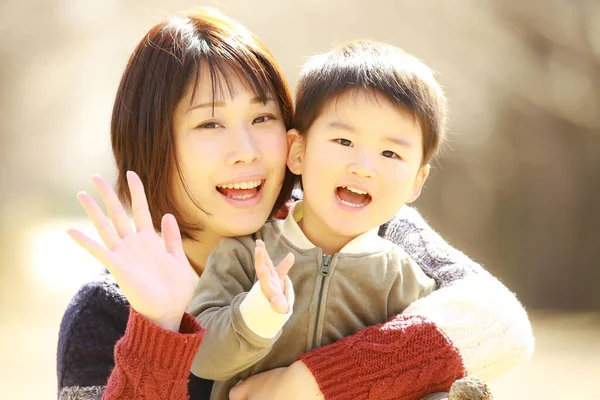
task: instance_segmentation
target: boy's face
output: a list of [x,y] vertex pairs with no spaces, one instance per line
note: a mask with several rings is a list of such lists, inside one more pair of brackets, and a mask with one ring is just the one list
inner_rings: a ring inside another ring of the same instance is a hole
[[383,97],[361,91],[353,91],[345,94],[327,106],[315,121],[306,135],[301,137],[294,130],[289,133],[290,149],[287,165],[293,173],[302,175],[305,204],[303,227],[324,237],[336,237],[338,242],[345,242],[391,219],[405,203],[415,201],[429,172],[429,164],[421,168],[422,154],[422,133],[419,125],[410,115],[402,113]]

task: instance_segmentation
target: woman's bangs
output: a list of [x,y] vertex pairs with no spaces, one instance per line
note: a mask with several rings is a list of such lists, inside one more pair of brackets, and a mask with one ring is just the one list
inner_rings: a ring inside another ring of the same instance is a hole
[[252,55],[242,54],[246,57],[229,57],[225,58],[222,54],[213,54],[204,54],[197,63],[195,78],[193,82],[193,90],[191,99],[194,99],[200,87],[202,68],[208,68],[211,83],[210,84],[211,95],[213,103],[226,97],[236,97],[241,89],[250,91],[261,101],[265,103],[275,95],[275,89],[269,75],[262,64]]

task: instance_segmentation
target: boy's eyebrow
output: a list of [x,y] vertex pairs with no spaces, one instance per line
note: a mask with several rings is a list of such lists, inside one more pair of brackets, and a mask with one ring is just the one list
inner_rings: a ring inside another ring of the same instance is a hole
[[[413,147],[413,143],[407,139],[401,137],[395,136],[386,136],[383,140],[394,143],[403,147],[409,148]],[[339,129],[345,130],[354,133],[358,133],[358,131],[351,125],[344,122],[338,121],[333,121],[328,124],[329,127]]]
[[353,126],[343,122],[339,121],[333,121],[328,124],[328,126],[333,128],[345,130],[352,132],[356,132],[356,130]]
[[407,139],[401,137],[389,136],[384,138],[384,140],[394,143],[403,147],[410,148],[413,146],[413,143]]
[[[207,102],[199,103],[190,107],[187,111],[190,111],[198,108],[217,107],[225,107],[225,102],[221,101],[211,101]],[[264,100],[258,97],[255,97],[250,100],[251,105],[252,104],[257,104],[261,103],[264,104],[275,101],[272,97],[268,97]]]

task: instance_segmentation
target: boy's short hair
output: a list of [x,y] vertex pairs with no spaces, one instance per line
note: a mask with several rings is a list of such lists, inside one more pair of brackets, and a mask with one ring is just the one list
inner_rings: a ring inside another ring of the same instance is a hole
[[423,136],[423,152],[422,165],[427,164],[434,156],[445,139],[445,128],[447,116],[445,95],[433,75],[432,70],[415,57],[392,45],[367,41],[356,41],[337,47],[326,53],[312,57],[303,68],[297,85],[294,127],[302,134],[306,134],[314,122],[325,108],[333,101],[349,91],[364,90],[380,96],[411,116],[419,123]]

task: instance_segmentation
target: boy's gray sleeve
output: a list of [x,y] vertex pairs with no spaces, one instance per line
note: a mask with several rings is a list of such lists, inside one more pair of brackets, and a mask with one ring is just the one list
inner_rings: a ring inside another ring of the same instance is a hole
[[402,251],[397,251],[394,255],[395,261],[401,265],[402,273],[397,275],[392,284],[389,298],[388,299],[388,317],[402,313],[409,305],[423,297],[424,297],[436,290],[436,284],[434,280],[426,275],[421,269],[416,262]]
[[252,287],[255,280],[253,257],[254,242],[248,238],[224,238],[210,255],[205,269],[200,279],[193,298],[187,311],[194,316],[207,331],[190,370],[193,374],[202,378],[214,380],[226,380],[251,366],[264,357],[270,350],[273,344],[280,335],[280,331],[274,338],[263,338],[252,331],[246,324],[240,312],[240,305]]

